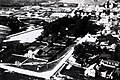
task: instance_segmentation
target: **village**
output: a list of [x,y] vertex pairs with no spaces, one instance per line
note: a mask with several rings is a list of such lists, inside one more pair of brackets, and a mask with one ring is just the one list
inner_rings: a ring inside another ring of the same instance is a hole
[[2,5],[0,12],[0,70],[0,80],[119,80],[120,78],[120,22],[120,4],[118,1],[110,0],[76,0],[72,2],[68,0],[63,0],[57,1],[51,1],[38,3],[36,0],[34,5],[29,4],[29,5],[24,4],[24,6],[18,7],[7,7]]

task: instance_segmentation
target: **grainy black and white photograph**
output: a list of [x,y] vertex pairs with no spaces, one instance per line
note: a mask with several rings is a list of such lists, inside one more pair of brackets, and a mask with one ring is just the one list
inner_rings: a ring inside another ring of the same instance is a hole
[[0,0],[0,80],[120,80],[120,0]]

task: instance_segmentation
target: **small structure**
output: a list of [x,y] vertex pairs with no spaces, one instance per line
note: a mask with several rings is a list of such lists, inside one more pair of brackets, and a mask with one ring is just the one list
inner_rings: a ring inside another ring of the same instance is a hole
[[49,16],[55,18],[57,18],[55,17],[61,18],[68,15],[66,14],[68,13],[53,13]]

